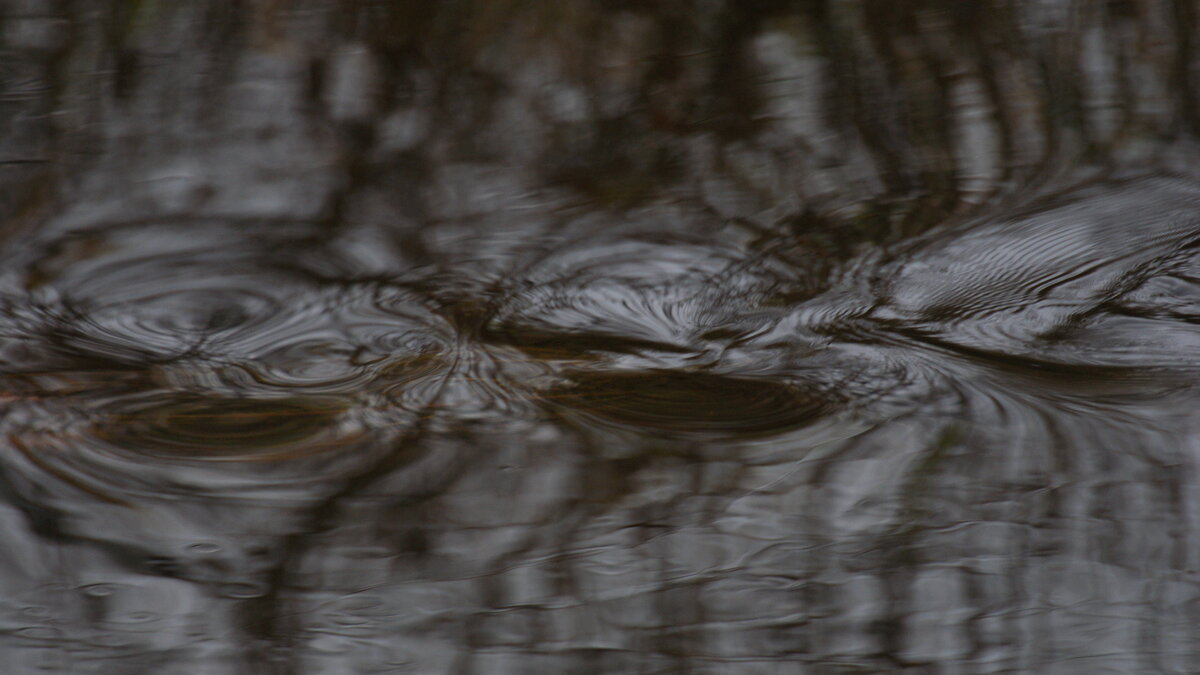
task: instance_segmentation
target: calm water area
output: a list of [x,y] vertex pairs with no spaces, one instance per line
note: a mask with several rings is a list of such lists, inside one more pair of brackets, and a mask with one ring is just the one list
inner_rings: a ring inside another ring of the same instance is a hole
[[1200,673],[1200,3],[1195,0],[444,0],[0,0],[0,673],[217,674],[535,674]]

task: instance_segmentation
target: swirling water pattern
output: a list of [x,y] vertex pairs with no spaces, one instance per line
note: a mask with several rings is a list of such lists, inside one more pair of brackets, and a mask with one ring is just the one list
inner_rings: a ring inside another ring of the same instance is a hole
[[[80,6],[0,8],[11,50],[0,111],[19,130],[0,159],[0,238],[0,521],[0,650],[8,672],[550,673],[573,672],[1190,672],[1196,664],[1200,549],[1196,409],[1200,308],[1200,197],[1187,62],[1194,39],[1165,30],[1156,3],[978,3],[978,8],[761,3],[642,7],[505,3],[410,11],[369,3],[209,7],[193,2],[124,4],[105,19]],[[87,72],[95,86],[30,86],[61,72]],[[1172,21],[1195,23],[1179,2]]]

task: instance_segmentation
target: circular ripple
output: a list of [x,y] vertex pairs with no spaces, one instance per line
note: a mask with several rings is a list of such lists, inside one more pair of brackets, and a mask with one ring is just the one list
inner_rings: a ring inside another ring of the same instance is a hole
[[307,300],[317,283],[289,264],[305,226],[257,227],[248,223],[231,224],[200,222],[136,222],[67,233],[43,244],[46,254],[25,269],[25,284],[44,308],[41,331],[53,334],[60,352],[139,363],[209,355],[235,359],[250,358],[289,337],[316,309]]
[[622,425],[671,433],[737,434],[778,432],[804,425],[829,412],[833,402],[803,392],[791,386],[765,381],[706,374],[660,371],[635,373],[575,373],[570,384],[547,392],[546,398],[556,404],[568,406]]
[[203,347],[208,343],[223,340],[251,327],[262,331],[262,324],[280,319],[283,307],[281,301],[249,286],[262,283],[258,280],[242,280],[247,287],[234,287],[240,281],[234,278],[228,288],[186,288],[197,281],[161,280],[163,290],[156,292],[128,293],[105,305],[89,309],[85,317],[75,323],[76,341],[100,351],[144,350],[163,355],[172,355]]

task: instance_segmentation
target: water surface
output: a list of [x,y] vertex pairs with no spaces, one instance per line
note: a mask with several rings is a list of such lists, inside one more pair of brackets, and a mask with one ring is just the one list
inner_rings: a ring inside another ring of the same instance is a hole
[[1200,236],[1196,8],[1187,2],[772,3],[464,2],[428,6],[375,2],[11,3],[0,6],[0,646],[8,673],[541,673],[1190,672],[1199,660],[1200,458]]

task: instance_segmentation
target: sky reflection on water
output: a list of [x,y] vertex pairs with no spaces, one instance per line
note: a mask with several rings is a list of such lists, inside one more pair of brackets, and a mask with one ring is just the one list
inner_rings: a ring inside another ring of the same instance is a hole
[[1190,672],[1200,659],[1197,373],[1200,368],[1200,205],[1197,11],[1191,2],[525,2],[137,2],[63,3],[26,0],[0,5],[0,644],[5,672],[142,673]]

